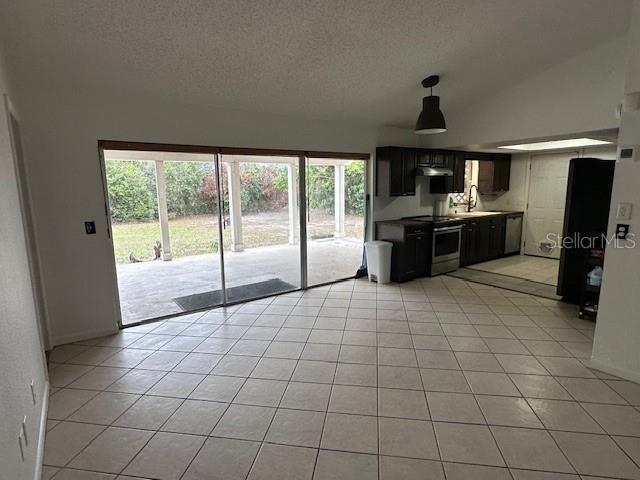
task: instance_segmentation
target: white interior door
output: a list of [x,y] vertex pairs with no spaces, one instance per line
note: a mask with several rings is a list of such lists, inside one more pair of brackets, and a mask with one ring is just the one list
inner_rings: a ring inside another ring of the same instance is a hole
[[559,239],[562,234],[569,165],[570,160],[578,156],[578,152],[565,152],[561,153],[536,155],[531,157],[528,204],[526,220],[525,237],[525,254],[554,258],[560,258],[560,247],[551,243],[549,239]]

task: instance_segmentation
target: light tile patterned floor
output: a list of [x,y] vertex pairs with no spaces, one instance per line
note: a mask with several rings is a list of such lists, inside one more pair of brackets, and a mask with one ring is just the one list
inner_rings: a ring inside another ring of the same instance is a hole
[[45,479],[65,480],[340,479],[590,479],[594,477],[640,479],[640,386],[590,369],[584,363],[590,354],[594,323],[577,319],[572,306],[448,277],[438,277],[397,285],[378,285],[359,280],[131,328],[115,336],[56,348],[51,354],[52,391],[45,454]]
[[551,285],[556,285],[558,279],[559,259],[539,257],[527,255],[514,255],[469,266],[467,268],[516,277]]

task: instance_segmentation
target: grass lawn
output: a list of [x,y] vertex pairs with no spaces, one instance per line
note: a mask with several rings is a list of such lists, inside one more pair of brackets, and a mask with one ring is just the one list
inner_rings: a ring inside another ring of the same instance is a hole
[[[193,255],[213,253],[218,252],[218,221],[216,216],[200,215],[199,216],[181,217],[170,219],[169,226],[172,253],[173,257],[183,257]],[[158,221],[151,222],[121,223],[113,223],[113,237],[115,253],[117,263],[129,263],[129,256],[132,252],[139,259],[153,258],[153,247],[156,241],[160,239],[160,229]],[[285,211],[243,215],[243,241],[245,248],[283,244],[288,243],[288,214]],[[322,212],[311,212],[308,227],[309,234],[313,236],[331,235],[334,230],[333,216]],[[362,239],[362,217],[347,216],[345,226],[348,236]],[[226,226],[223,232],[224,247],[230,248],[230,227]]]

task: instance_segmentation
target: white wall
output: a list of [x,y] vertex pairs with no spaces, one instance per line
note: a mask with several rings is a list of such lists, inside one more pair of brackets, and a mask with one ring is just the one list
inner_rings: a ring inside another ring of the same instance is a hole
[[[633,204],[632,220],[619,223],[629,223],[631,232],[636,235],[636,248],[608,248],[606,253],[602,291],[595,335],[592,363],[596,367],[617,375],[640,382],[640,294],[640,196],[640,161],[624,161],[617,161],[613,187],[611,209],[609,219],[609,236],[615,231],[617,203],[628,202]],[[640,92],[640,7],[640,1],[635,0],[629,44],[629,67],[626,80],[625,93]],[[640,145],[640,110],[623,113],[619,141],[620,146],[633,145]],[[640,155],[640,148],[636,148],[636,156]]]
[[[545,151],[536,153],[531,153],[516,154],[512,155],[509,191],[501,194],[493,195],[480,195],[477,208],[479,210],[496,210],[525,211],[527,203],[529,187],[529,170],[530,162],[535,160],[537,155],[545,155]],[[568,170],[569,162],[572,158],[588,157],[592,157],[609,160],[615,160],[617,152],[615,146],[607,145],[608,146],[583,148],[572,151],[562,152],[558,152],[565,155]]]
[[[476,210],[489,210],[524,211],[522,239],[523,244],[522,253],[524,253],[524,241],[529,230],[527,222],[527,208],[529,192],[530,172],[530,163],[536,161],[536,156],[549,154],[544,152],[530,153],[516,154],[512,156],[509,191],[495,195],[479,195]],[[559,161],[565,162],[567,171],[571,158],[592,157],[609,160],[616,160],[616,146],[607,145],[600,147],[581,148],[573,151],[557,152],[553,154],[559,157]]]
[[517,154],[512,156],[510,175],[509,191],[495,195],[478,195],[477,210],[493,210],[524,211],[526,206],[529,176],[528,178],[530,156],[527,154]]
[[416,192],[415,196],[401,197],[376,197],[375,202],[374,221],[394,219],[409,216],[426,215],[430,215],[434,213],[434,208],[435,202],[439,199],[445,200],[448,195],[432,194],[429,191],[429,183],[430,179],[426,177],[418,177],[416,180]]
[[457,111],[446,111],[446,80],[438,87],[447,121],[448,131],[443,134],[423,137],[422,142],[426,145],[438,147],[454,147],[524,140],[532,138],[563,135],[618,127],[619,122],[614,115],[614,107],[620,100],[624,85],[626,36],[621,36],[573,58],[493,96],[479,100],[475,103]]
[[[97,145],[98,139],[201,145],[213,145],[267,148],[282,148],[374,153],[378,145],[416,145],[417,137],[408,130],[385,128],[368,128],[235,111],[218,110],[191,105],[175,105],[170,102],[142,103],[135,99],[106,97],[97,92],[75,92],[53,91],[44,86],[22,82],[16,100],[24,120],[22,126],[27,161],[30,170],[34,212],[46,300],[46,304],[53,345],[114,332],[116,328],[115,269],[111,244],[108,237]],[[96,220],[97,235],[84,235],[84,220]]]
[[[46,374],[36,315],[36,310],[32,289],[26,241],[8,123],[4,102],[0,101],[0,477],[13,480],[39,479],[39,461],[37,454],[40,438],[40,430],[44,415],[44,400],[47,394]],[[30,443],[24,449],[26,459],[22,462],[17,438],[24,415],[27,416],[27,436]],[[0,96],[7,93],[8,88],[3,64],[0,56]],[[32,401],[30,386],[30,381],[34,381],[37,402]]]
[[[473,150],[474,146],[501,143],[511,143],[533,138],[559,136],[591,131],[618,128],[619,122],[613,113],[622,93],[625,79],[625,58],[626,36],[621,36],[549,69],[517,85],[456,111],[446,110],[446,81],[438,87],[447,121],[448,131],[443,134],[418,136],[419,145],[426,147],[455,148],[466,148]],[[484,195],[479,204],[485,209],[524,210],[526,204],[525,187],[528,183],[526,175],[528,167],[525,157],[514,156],[512,167],[511,188],[508,193],[490,198]],[[421,193],[419,183],[416,197],[399,198],[394,200],[378,199],[375,218],[382,219],[430,213],[435,197],[430,195],[427,188]]]

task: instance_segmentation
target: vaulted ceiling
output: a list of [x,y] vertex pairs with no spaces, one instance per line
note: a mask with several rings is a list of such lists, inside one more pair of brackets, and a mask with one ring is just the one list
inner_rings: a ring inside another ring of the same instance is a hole
[[424,92],[419,83],[427,74],[441,74],[441,85],[436,89],[446,109],[457,109],[483,95],[494,93],[627,31],[630,2],[626,0],[321,0],[260,1],[234,0],[199,1],[191,0],[55,0],[0,0],[0,43],[10,68],[21,78],[41,83],[48,88],[81,89],[147,98],[345,122],[412,127]]

